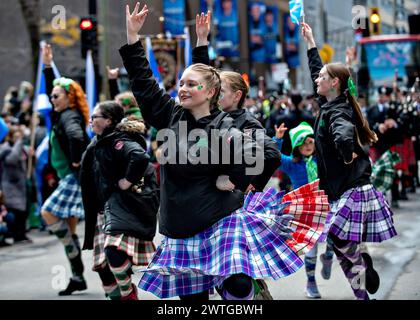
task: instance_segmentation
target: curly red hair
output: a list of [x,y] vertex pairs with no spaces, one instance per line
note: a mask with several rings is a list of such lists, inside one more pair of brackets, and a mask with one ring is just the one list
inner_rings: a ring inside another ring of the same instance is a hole
[[78,109],[82,114],[86,125],[88,125],[89,121],[89,107],[88,103],[86,99],[85,93],[82,88],[77,82],[73,81],[70,85],[69,92],[67,92],[67,96],[69,100],[69,107],[72,109]]

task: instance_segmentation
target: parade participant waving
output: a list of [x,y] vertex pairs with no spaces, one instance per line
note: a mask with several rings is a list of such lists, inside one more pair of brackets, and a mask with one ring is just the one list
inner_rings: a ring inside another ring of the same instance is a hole
[[53,106],[53,126],[50,136],[50,155],[49,159],[60,179],[59,186],[44,203],[41,209],[42,216],[51,231],[58,237],[65,247],[66,254],[71,264],[73,275],[67,288],[59,293],[59,295],[69,295],[76,291],[81,291],[87,288],[83,273],[84,269],[82,261],[80,244],[76,232],[77,221],[84,216],[79,182],[78,177],[82,155],[89,143],[89,139],[86,132],[86,126],[89,121],[89,107],[82,88],[79,84],[72,80],[67,78],[54,79],[54,75],[51,65],[53,57],[50,45],[46,45],[43,49],[43,62],[45,66],[44,72],[46,80],[47,92],[51,92],[51,102]]
[[320,96],[320,111],[315,124],[315,138],[320,186],[328,194],[331,205],[332,216],[329,234],[333,241],[336,255],[357,299],[369,299],[367,291],[372,294],[379,288],[379,278],[377,272],[373,269],[371,257],[366,253],[362,253],[360,249],[361,242],[380,242],[396,236],[391,209],[382,193],[377,191],[370,182],[371,166],[366,148],[377,140],[376,134],[369,129],[368,123],[362,114],[356,99],[356,90],[348,68],[340,63],[322,64],[310,26],[302,22],[302,35],[308,45],[309,66],[316,93]]
[[[82,193],[86,217],[84,249],[94,249],[94,263],[93,270],[98,272],[107,296],[113,300],[137,300],[137,289],[131,282],[132,266],[147,265],[150,261],[155,249],[152,241],[156,230],[156,216],[159,205],[157,185],[154,168],[149,162],[149,157],[146,153],[146,143],[142,135],[146,126],[136,118],[130,119],[124,118],[124,110],[116,101],[107,101],[98,104],[95,108],[91,117],[92,130],[96,135],[87,149],[82,161],[81,176]],[[140,182],[142,190],[135,189]]]
[[[170,147],[176,151],[161,152],[167,161],[161,164],[161,205],[159,219],[160,232],[165,236],[149,266],[140,280],[139,287],[163,298],[178,296],[185,300],[193,301],[208,300],[208,290],[220,285],[224,299],[253,299],[253,290],[252,278],[271,277],[275,279],[291,274],[303,265],[298,255],[299,249],[313,246],[319,235],[319,227],[323,228],[323,213],[310,211],[311,227],[305,226],[306,235],[301,224],[296,223],[292,232],[291,224],[298,206],[292,203],[302,199],[303,194],[313,194],[317,188],[316,183],[285,197],[272,189],[265,193],[252,194],[244,200],[244,191],[250,183],[252,175],[247,175],[247,169],[252,166],[244,159],[250,150],[259,150],[259,146],[232,126],[233,118],[217,109],[221,84],[218,72],[208,65],[196,64],[188,67],[181,77],[179,91],[180,105],[160,88],[154,77],[138,35],[145,21],[148,12],[147,5],[141,10],[138,2],[133,13],[126,7],[128,45],[121,47],[120,53],[129,76],[133,92],[140,106],[144,120],[160,131],[164,128],[168,137],[175,136],[176,140]],[[197,148],[196,142],[187,138],[192,131],[199,129],[206,134],[198,142],[200,153],[210,153],[213,142],[230,151],[229,158],[240,156],[240,163],[223,164],[222,155],[212,154],[217,157],[210,163],[195,163],[188,156],[185,163],[179,161],[185,153]],[[317,200],[322,211],[328,209],[321,191]],[[231,184],[218,181],[220,175],[228,176]],[[226,187],[231,187],[230,191],[223,191]],[[242,148],[238,148],[239,142],[243,144]]]

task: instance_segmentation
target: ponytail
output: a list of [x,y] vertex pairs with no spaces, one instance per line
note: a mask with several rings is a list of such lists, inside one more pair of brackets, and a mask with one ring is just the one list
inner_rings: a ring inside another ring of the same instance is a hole
[[347,88],[344,92],[345,96],[346,94],[347,99],[353,110],[355,116],[354,118],[355,120],[357,136],[360,144],[362,145],[371,145],[379,140],[378,139],[376,133],[370,129],[368,122],[364,116],[362,112],[359,104],[354,96],[350,94],[349,90]]

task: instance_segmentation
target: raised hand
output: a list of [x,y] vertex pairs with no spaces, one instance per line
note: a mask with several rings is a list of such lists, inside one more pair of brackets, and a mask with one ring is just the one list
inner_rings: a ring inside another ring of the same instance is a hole
[[283,122],[278,128],[276,124],[275,126],[276,138],[278,139],[282,139],[284,135],[285,131],[289,130],[288,129]]
[[42,49],[42,61],[45,66],[51,66],[51,64],[53,60],[53,56],[52,49],[50,44],[45,44]]
[[138,41],[139,37],[138,35],[146,19],[148,13],[148,9],[146,3],[139,13],[140,4],[141,3],[137,2],[133,12],[131,14],[129,6],[130,5],[126,5],[126,18],[127,38],[128,44],[132,44]]
[[302,29],[302,35],[308,45],[308,49],[315,47],[316,47],[315,41],[313,35],[313,33],[311,27],[307,24],[303,22],[301,23]]
[[107,70],[107,75],[109,80],[111,80],[118,79],[119,73],[119,68],[114,68],[112,69],[108,66],[106,66]]
[[211,28],[211,23],[212,15],[211,11],[208,11],[207,14],[201,13],[196,15],[196,28],[197,42],[197,46],[209,45],[208,44],[208,35],[210,34]]

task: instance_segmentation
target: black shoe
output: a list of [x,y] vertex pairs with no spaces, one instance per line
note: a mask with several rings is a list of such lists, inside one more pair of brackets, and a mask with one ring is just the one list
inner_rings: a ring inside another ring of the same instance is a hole
[[33,243],[33,240],[29,238],[25,235],[25,236],[14,238],[14,244],[28,244]]
[[372,259],[368,253],[362,253],[362,256],[366,264],[366,290],[371,294],[372,294],[376,293],[378,289],[380,284],[380,280],[379,276],[377,272],[373,267],[373,263]]
[[73,279],[70,279],[70,281],[66,289],[59,292],[58,295],[61,296],[66,296],[70,295],[75,291],[82,291],[87,289],[87,286],[85,281],[84,280],[80,281],[77,281]]

